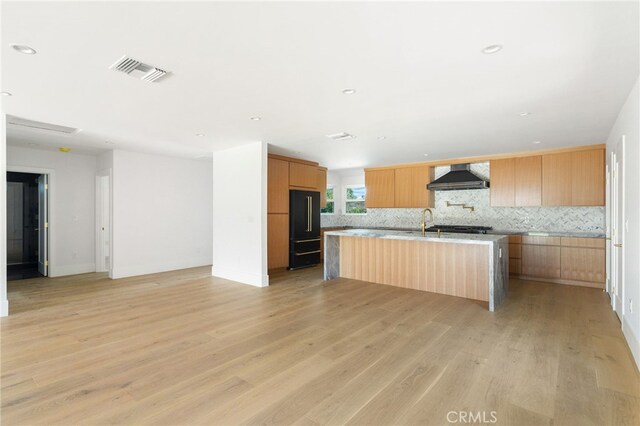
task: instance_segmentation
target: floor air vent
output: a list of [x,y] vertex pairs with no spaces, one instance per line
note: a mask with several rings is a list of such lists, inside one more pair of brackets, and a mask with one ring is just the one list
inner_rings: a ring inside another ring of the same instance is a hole
[[48,123],[25,119],[13,116],[7,115],[7,124],[14,127],[21,128],[26,128],[59,133],[64,134],[74,134],[80,131],[80,129],[69,127],[52,124]]
[[167,72],[161,69],[141,62],[125,55],[112,65],[109,68],[116,71],[122,72],[145,81],[154,82],[158,80],[167,74]]

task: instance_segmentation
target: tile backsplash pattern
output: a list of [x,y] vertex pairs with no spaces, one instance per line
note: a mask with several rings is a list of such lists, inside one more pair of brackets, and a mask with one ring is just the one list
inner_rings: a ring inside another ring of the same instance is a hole
[[[495,230],[508,231],[584,232],[605,233],[605,207],[490,207],[489,189],[480,190],[442,191],[435,192],[434,223],[441,225],[469,225],[492,226]],[[323,215],[321,219],[322,226],[336,226],[414,228],[420,228],[422,209],[386,209],[368,209],[367,215]],[[471,170],[478,175],[489,179],[489,162],[471,164]],[[446,207],[447,201],[454,203],[463,203],[475,208],[474,212],[458,207]],[[436,179],[450,170],[449,166],[440,166],[435,169]]]

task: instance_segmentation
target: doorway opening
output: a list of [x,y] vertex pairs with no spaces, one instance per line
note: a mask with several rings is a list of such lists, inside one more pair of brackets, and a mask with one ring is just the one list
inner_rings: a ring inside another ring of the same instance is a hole
[[98,174],[96,177],[96,272],[108,272],[111,279],[112,273],[111,236],[111,193],[110,186],[111,174],[110,170]]
[[16,172],[7,172],[7,230],[6,234],[7,242],[7,277],[8,281],[48,276],[48,234],[49,230],[48,215],[48,174],[43,174]]

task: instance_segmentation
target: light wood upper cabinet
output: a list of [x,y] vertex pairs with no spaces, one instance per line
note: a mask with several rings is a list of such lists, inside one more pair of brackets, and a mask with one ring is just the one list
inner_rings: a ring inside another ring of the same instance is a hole
[[288,213],[289,209],[289,162],[280,159],[268,158],[268,213]]
[[593,150],[579,151],[564,153],[543,155],[543,183],[542,187],[543,197],[543,205],[548,206],[603,206],[605,202],[605,158],[603,149],[595,149]]
[[491,206],[502,207],[511,207],[515,206],[515,166],[516,162],[514,158],[506,158],[508,159],[490,160],[490,200]]
[[532,156],[530,157],[519,157],[515,159],[515,206],[540,206],[542,201],[542,156]]
[[572,153],[560,153],[556,154],[542,155],[542,202],[544,206],[567,206],[572,204],[571,200],[572,196],[572,170],[571,166],[572,162]]
[[327,204],[326,194],[327,192],[327,170],[324,168],[317,168],[317,189],[320,193],[320,202],[321,208],[325,208]]
[[387,208],[395,206],[395,169],[385,169],[383,170],[375,170],[365,171],[365,183],[366,191],[365,204],[367,208]]
[[541,156],[532,156],[530,157],[523,157],[494,160],[490,161],[490,201],[492,206],[497,207],[532,206],[537,206],[541,205],[542,182],[542,160]]
[[289,185],[295,187],[308,188],[312,190],[316,190],[318,185],[318,170],[317,166],[310,165],[294,162],[290,162],[289,171]]
[[433,191],[427,190],[426,185],[433,180],[433,168],[425,166],[419,167],[407,167],[395,169],[395,208],[420,208],[433,207],[434,203]]
[[582,151],[572,153],[571,164],[571,176],[572,182],[571,189],[572,205],[577,206],[601,206],[605,205],[605,153],[601,148],[596,150]]

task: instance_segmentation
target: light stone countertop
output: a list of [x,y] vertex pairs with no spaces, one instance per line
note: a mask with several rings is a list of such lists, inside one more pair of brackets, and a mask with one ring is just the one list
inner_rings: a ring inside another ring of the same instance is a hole
[[361,229],[347,229],[349,230],[329,231],[324,233],[325,236],[345,236],[374,238],[397,239],[450,243],[483,244],[492,244],[498,242],[502,239],[507,237],[507,235],[497,234],[471,234],[449,233],[441,233],[439,238],[434,232],[428,233],[423,237],[420,231],[403,231],[383,230]]
[[492,234],[513,235],[531,236],[560,237],[565,237],[588,238],[605,238],[605,234],[601,233],[579,232],[557,232],[535,231],[508,231],[492,230],[488,232]]
[[[579,232],[563,231],[559,232],[547,231],[519,231],[489,230],[487,235],[508,235],[537,236],[560,237],[592,238],[604,238],[607,236],[603,233],[593,232]],[[414,228],[396,228],[374,227],[359,228],[347,226],[343,227],[337,226],[328,226],[322,228],[345,228],[345,230],[359,230],[393,232],[412,232],[420,234],[420,231]],[[466,235],[478,235],[476,234],[463,234]]]

